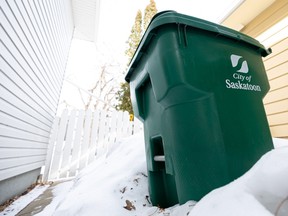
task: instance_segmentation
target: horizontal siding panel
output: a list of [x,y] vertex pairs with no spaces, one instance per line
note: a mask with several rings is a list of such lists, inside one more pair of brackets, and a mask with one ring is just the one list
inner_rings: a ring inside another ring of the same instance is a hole
[[266,57],[265,56],[264,61],[268,61],[267,60],[272,58],[276,56],[278,54],[286,50],[287,50],[288,44],[288,37],[278,42],[271,47],[272,51],[272,53]]
[[278,101],[273,103],[267,104],[265,104],[265,108],[267,115],[278,113],[284,112],[288,111],[288,99],[280,101]]
[[71,4],[71,0],[57,0],[41,1],[19,0],[6,1],[0,1],[0,36],[1,34],[0,47],[1,52],[0,59],[0,181],[39,168],[44,165],[47,152],[47,148],[53,121],[56,113],[71,41],[74,28],[72,17]]
[[[38,142],[43,143],[48,143],[48,137],[44,137],[40,135],[25,131],[22,130],[17,128],[16,125],[14,128],[3,124],[4,123],[0,123],[0,136],[11,137],[12,137],[25,140],[29,140]],[[2,154],[1,151],[0,154]]]
[[[41,109],[39,109],[39,105],[34,102],[29,103],[30,101],[28,97],[24,94],[23,97],[15,95],[15,93],[1,85],[0,86],[0,90],[1,94],[0,98],[3,100],[8,101],[15,106],[20,109],[33,115],[35,115],[35,117],[39,117],[40,121],[43,122],[47,122],[50,126],[52,122],[52,118],[51,116],[47,116],[47,113],[41,112]],[[0,74],[1,76],[1,71]]]
[[[67,43],[65,43],[66,39],[65,37],[67,30],[65,24],[62,20],[61,15],[61,11],[59,11],[60,6],[59,5],[58,7],[56,2],[50,2],[47,2],[46,8],[50,8],[50,12],[48,9],[49,15],[49,19],[47,20],[51,20],[52,26],[54,26],[54,33],[56,36],[59,49],[60,53],[60,56],[64,57],[66,52],[67,52]],[[65,68],[62,68],[66,63],[65,57],[61,59],[61,70]],[[65,11],[62,11],[62,16],[66,17],[67,16]],[[54,15],[52,15],[52,11],[55,11]],[[59,19],[60,21],[60,22],[58,21]]]
[[[43,113],[44,116],[51,121],[53,120],[53,115],[55,111],[50,110],[45,108],[44,100],[37,100],[36,96],[34,98],[35,92],[31,91],[31,88],[28,87],[28,82],[27,84],[23,83],[24,81],[20,79],[19,80],[19,76],[15,76],[15,73],[9,67],[5,67],[6,65],[2,60],[4,59],[0,59],[0,63],[3,63],[2,66],[4,67],[5,73],[4,73],[2,69],[0,70],[1,88],[1,92],[10,92],[9,96],[10,95],[15,95],[12,97],[7,97],[5,98],[4,94],[5,93],[1,94],[2,98],[12,102],[13,105],[16,101],[12,101],[14,97],[19,98],[23,100],[30,105],[34,107],[34,109],[38,111],[39,112]],[[6,72],[9,72],[9,76],[7,76]],[[14,105],[17,106],[17,104]]]
[[37,134],[37,135],[42,137],[49,138],[49,132],[51,131],[46,131],[40,128],[35,126],[28,122],[24,122],[23,120],[19,119],[16,118],[0,111],[0,122],[4,122],[5,126],[16,127],[20,130],[26,131],[31,133],[33,134]]
[[35,40],[37,37],[33,27],[30,22],[25,21],[30,19],[29,15],[27,14],[22,1],[18,1],[15,3],[11,2],[12,5],[14,5],[16,16],[21,17],[21,19],[17,18],[26,36],[29,43],[29,44],[33,50],[34,55],[39,65],[39,67],[43,69],[45,73],[41,73],[41,74],[49,87],[49,88],[53,94],[54,95],[52,96],[57,98],[57,93],[59,89],[61,86],[59,82],[54,82],[58,80],[57,79],[53,78],[52,73],[53,75],[53,71],[49,65],[46,61],[48,60],[43,57],[43,52],[40,47],[39,41]]
[[0,170],[0,181],[3,180],[13,177],[26,172],[37,169],[44,165],[44,162],[40,161],[42,162],[38,162],[30,164],[20,166],[16,167],[10,169]]
[[[1,69],[0,74],[2,82],[0,83],[4,86],[7,86],[7,88],[12,89],[15,93],[17,89],[18,91],[17,93],[21,98],[23,94],[24,95],[29,98],[29,101],[33,101],[37,103],[39,107],[40,112],[41,110],[49,115],[49,118],[53,118],[52,117],[51,113],[55,113],[55,107],[50,106],[50,108],[46,103],[44,95],[39,94],[38,90],[32,87],[36,86],[31,81],[31,79],[28,79],[25,73],[21,73],[21,71],[24,72],[18,66],[16,62],[10,60],[10,65],[7,64],[6,59],[1,57],[0,60],[1,65]],[[2,47],[0,42],[0,44],[0,50]],[[2,49],[3,53],[5,50]],[[12,67],[13,64],[13,69]],[[18,92],[20,91],[21,93]]]
[[36,127],[40,128],[45,131],[50,132],[50,125],[48,120],[44,119],[44,121],[42,121],[30,112],[24,111],[26,110],[21,110],[21,109],[10,102],[0,97],[0,111],[1,111],[10,115],[16,118],[16,119],[20,119],[23,121],[33,125]]
[[[71,16],[72,18],[72,12],[71,1],[69,1],[69,6],[68,3],[67,5],[68,1],[64,2],[65,1],[55,1],[54,5],[53,5],[56,12],[55,14],[61,22],[61,29],[63,28],[62,32],[66,34],[63,34],[64,41],[68,41],[71,40],[71,36],[73,33],[74,29],[74,25],[73,24],[73,29],[70,28],[72,27],[68,25],[67,26],[68,22],[66,22],[67,17]],[[67,48],[67,43],[64,43],[63,50],[64,51],[66,52]],[[63,8],[63,11],[59,10],[59,8]]]
[[269,81],[270,85],[270,91],[273,90],[271,91],[288,86],[288,73],[284,75]]
[[[1,97],[12,102],[14,104],[15,101],[16,103],[20,100],[16,100],[16,98],[18,98],[22,100],[39,110],[42,108],[34,98],[32,98],[27,94],[12,81],[7,78],[7,76],[0,71],[0,78],[2,82],[1,85]],[[52,116],[48,116],[46,113],[46,115],[50,120]],[[15,104],[16,106],[18,105],[16,104]]]
[[[63,25],[65,28],[66,36],[65,34],[66,38],[65,42],[66,41],[72,40],[71,39],[73,35],[74,29],[74,22],[73,25],[70,25],[70,19],[69,21],[70,17],[72,21],[72,5],[71,1],[56,1],[55,3],[62,4],[61,8],[64,8],[65,14],[64,12],[63,14],[61,10],[59,10],[60,6],[56,6],[56,10],[58,7],[58,13],[61,18],[60,17],[60,21],[66,21],[63,24]],[[67,48],[67,52],[69,50],[68,46]]]
[[45,3],[47,3],[47,0],[44,4],[44,1],[43,4],[38,1],[34,2],[34,5],[35,3],[37,10],[41,13],[38,13],[40,16],[45,27],[45,31],[50,40],[49,39],[51,46],[52,44],[53,52],[55,55],[57,63],[58,61],[59,66],[63,65],[65,57],[61,54],[61,45],[60,45],[58,40],[59,38],[55,36],[55,32],[56,24],[57,23],[51,24],[53,17],[50,16],[49,11],[51,6],[47,7],[45,7]]
[[5,169],[12,168],[19,166],[35,163],[42,162],[46,161],[45,160],[45,156],[41,155],[43,156],[36,155],[36,156],[23,157],[13,158],[2,159],[0,163],[0,172]]
[[1,151],[0,158],[2,162],[2,159],[13,158],[29,157],[32,156],[46,156],[46,152],[47,150],[46,148],[42,149],[26,149],[8,148],[0,148]]
[[[1,70],[4,66],[4,69],[9,68],[11,72],[12,70],[14,75],[17,71],[17,75],[21,77],[23,79],[30,85],[26,87],[27,91],[29,89],[33,89],[35,95],[38,100],[45,104],[45,109],[54,111],[53,110],[56,104],[57,103],[51,103],[51,100],[47,99],[49,100],[44,101],[43,98],[45,98],[45,92],[42,87],[38,87],[40,86],[40,83],[36,84],[37,78],[34,73],[33,70],[22,57],[17,51],[13,44],[11,44],[9,39],[4,36],[8,37],[2,28],[0,28],[0,35],[4,34],[3,41],[6,44],[1,43],[1,47],[0,47],[2,55],[1,59]],[[7,76],[11,75],[7,72]]]
[[267,75],[269,80],[272,80],[279,77],[279,76],[283,76],[283,75],[288,73],[288,58],[286,61],[275,67],[269,70],[267,70]]
[[42,27],[41,29],[43,33],[47,39],[46,40],[47,46],[49,46],[51,53],[53,53],[55,60],[55,62],[58,68],[58,70],[61,70],[61,58],[62,58],[59,54],[59,53],[55,44],[55,40],[51,32],[51,30],[49,27],[47,17],[46,10],[43,10],[42,7],[43,4],[38,1],[36,1],[31,4],[30,3],[32,10],[36,11],[33,13],[37,14],[38,17],[41,24],[40,26]]
[[34,32],[34,38],[36,38],[36,41],[40,50],[43,54],[42,54],[44,59],[45,59],[49,67],[52,70],[51,74],[54,79],[55,79],[58,86],[58,90],[61,89],[61,75],[58,70],[60,70],[56,67],[58,67],[55,62],[55,58],[53,58],[53,54],[54,53],[50,52],[50,49],[47,45],[46,39],[44,38],[43,34],[44,33],[40,30],[41,24],[38,17],[36,17],[37,13],[37,12],[32,10],[29,1],[22,2],[21,0],[21,2],[25,11],[28,15],[29,21],[30,26],[29,26],[31,31]]
[[287,137],[288,125],[288,124],[284,125],[272,126],[270,128],[272,136],[275,137],[279,137],[279,138],[283,137]]
[[[12,1],[6,2],[9,6],[11,11],[14,16],[14,20],[10,18],[10,22],[14,22],[15,25],[13,26],[17,33],[21,39],[22,43],[24,43],[25,47],[30,58],[30,62],[34,65],[37,70],[38,71],[42,71],[40,72],[38,77],[39,81],[43,84],[43,86],[46,91],[51,97],[51,99],[55,99],[53,98],[58,96],[54,88],[51,87],[53,83],[49,82],[48,83],[49,79],[46,75],[46,72],[41,61],[40,60],[38,56],[38,53],[35,52],[36,47],[32,44],[33,39],[30,34],[25,24],[25,18],[22,13],[20,13],[18,4]],[[53,101],[56,103],[57,105],[57,101]]]
[[[67,53],[69,49],[69,47],[66,42],[67,41],[71,40],[71,37],[73,29],[68,30],[67,22],[64,22],[67,17],[71,16],[72,18],[72,14],[68,14],[67,13],[67,7],[69,7],[70,13],[72,12],[71,6],[70,4],[70,8],[65,1],[55,1],[51,2],[50,0],[50,7],[54,12],[54,16],[53,14],[52,16],[50,12],[50,17],[54,18],[55,20],[53,25],[56,27],[55,30],[55,34],[58,34],[58,37],[59,43],[61,47],[60,51],[63,53]],[[64,59],[62,59],[62,63],[63,62],[61,66],[65,65],[66,60]],[[58,9],[62,8],[62,10],[60,10]],[[54,25],[55,23],[56,25],[56,26]],[[70,34],[70,39],[69,37]],[[63,69],[65,68],[60,68]]]
[[274,91],[270,91],[265,97],[263,101],[264,101],[264,104],[272,103],[273,102],[280,101],[286,99],[288,99],[288,93],[287,95],[288,90],[288,86],[280,89],[278,89]]
[[[252,36],[255,37],[259,36],[259,40],[265,44],[269,45],[272,49],[272,53],[263,59],[270,85],[270,90],[264,99],[264,104],[272,135],[275,137],[288,137],[288,115],[287,117],[288,109],[288,83],[287,79],[288,71],[288,46],[287,23],[282,22],[288,15],[288,0],[280,0],[275,2],[249,23],[246,26],[243,30],[243,33],[247,33]],[[279,27],[275,32],[271,27],[276,27],[276,24],[281,24],[281,30]]]
[[[13,42],[21,51],[23,57],[25,61],[35,75],[37,82],[39,83],[38,88],[45,93],[49,101],[53,102],[53,98],[51,91],[47,87],[51,85],[48,84],[43,76],[44,72],[38,59],[38,56],[36,56],[33,48],[31,45],[32,38],[28,38],[27,33],[24,29],[25,27],[25,23],[22,17],[13,1],[9,1],[5,3],[7,3],[9,8],[4,14],[4,16],[1,16],[3,26],[9,34],[10,38]],[[9,21],[7,18],[7,14],[9,14]],[[57,100],[53,103],[57,104]],[[39,70],[42,73],[38,73]],[[22,20],[22,25],[20,24]],[[55,93],[54,97],[57,95]]]
[[0,147],[5,147],[9,146],[9,148],[20,148],[18,149],[27,148],[33,149],[36,148],[40,148],[42,149],[47,148],[48,144],[46,143],[28,140],[25,140],[16,138],[0,136]]
[[42,32],[39,30],[37,20],[39,21],[39,19],[35,19],[35,18],[34,14],[29,5],[28,1],[24,1],[16,0],[16,4],[18,7],[22,16],[24,23],[25,21],[25,26],[29,32],[32,39],[32,43],[33,43],[36,51],[38,55],[37,58],[40,58],[41,61],[45,66],[49,73],[48,72],[47,76],[50,77],[57,82],[53,85],[57,84],[57,86],[61,87],[61,82],[59,82],[59,79],[55,77],[55,70],[54,66],[52,62],[52,57],[48,55],[42,36]]
[[270,86],[270,90],[264,100],[265,108],[272,136],[275,137],[288,137],[288,38],[285,38],[272,46],[272,54],[265,58],[264,59],[264,64],[267,71],[267,75],[269,80]]
[[270,126],[274,126],[279,125],[288,124],[288,111],[286,112],[270,115],[267,116],[269,123]]
[[266,70],[270,70],[270,69],[275,67],[283,63],[284,62],[286,62],[288,58],[288,49],[284,49],[286,50],[284,51],[280,53],[279,53],[272,58],[271,58],[264,62]]
[[[36,83],[31,80],[35,80],[35,78],[34,73],[32,73],[30,68],[20,59],[18,58],[16,62],[17,55],[18,54],[15,54],[16,56],[12,56],[11,53],[6,52],[6,53],[4,53],[4,52],[8,47],[3,48],[3,46],[1,46],[1,49],[3,53],[3,58],[5,62],[10,61],[9,64],[9,65],[14,72],[16,72],[17,71],[20,75],[22,77],[26,80],[28,80],[24,78],[29,74],[29,79],[28,79],[31,85],[32,86],[26,86],[34,90],[34,94],[38,95],[37,96],[37,99],[43,103],[44,103],[47,108],[47,110],[53,111],[55,104],[53,105],[49,99],[45,100],[42,99],[45,98],[45,92],[40,88],[39,87],[38,89],[39,83],[37,87]],[[5,56],[5,54],[7,54],[9,55],[7,55]],[[9,76],[9,74],[6,75]]]

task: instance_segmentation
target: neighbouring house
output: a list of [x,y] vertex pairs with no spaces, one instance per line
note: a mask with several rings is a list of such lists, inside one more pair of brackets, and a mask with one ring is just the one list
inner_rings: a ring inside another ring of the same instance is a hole
[[40,173],[41,168],[45,163],[50,132],[56,113],[72,37],[93,41],[96,37],[96,11],[100,0],[48,0],[42,1],[34,0],[8,1],[0,0],[0,18],[1,22],[0,29],[0,110],[0,204],[13,197],[25,191],[31,184],[35,183]]
[[259,1],[251,0],[246,0],[228,16],[222,21],[222,25],[224,25],[244,33],[257,39],[267,47],[272,47],[272,54],[263,59],[270,85],[270,90],[264,99],[264,103],[271,132],[273,137],[288,138],[288,0],[263,0]]

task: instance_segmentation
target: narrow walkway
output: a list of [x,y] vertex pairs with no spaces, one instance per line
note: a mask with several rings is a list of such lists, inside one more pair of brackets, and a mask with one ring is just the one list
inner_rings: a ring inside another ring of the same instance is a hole
[[31,216],[39,213],[48,205],[52,202],[53,198],[53,194],[52,192],[55,186],[61,183],[66,182],[64,181],[56,181],[58,182],[53,182],[45,191],[44,193],[39,196],[23,209],[15,216]]

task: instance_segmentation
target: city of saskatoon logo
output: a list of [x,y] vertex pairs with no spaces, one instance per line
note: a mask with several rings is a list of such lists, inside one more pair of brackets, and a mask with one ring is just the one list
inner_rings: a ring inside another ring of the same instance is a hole
[[226,88],[230,89],[234,89],[252,91],[261,91],[261,87],[258,85],[252,84],[252,75],[249,74],[249,68],[247,60],[245,60],[242,56],[233,54],[230,57],[231,64],[232,68],[232,73],[230,78],[225,80],[226,86]]
[[233,68],[238,69],[237,72],[244,73],[248,73],[249,69],[248,68],[248,64],[246,60],[244,60],[242,56],[232,54],[230,57],[232,65]]

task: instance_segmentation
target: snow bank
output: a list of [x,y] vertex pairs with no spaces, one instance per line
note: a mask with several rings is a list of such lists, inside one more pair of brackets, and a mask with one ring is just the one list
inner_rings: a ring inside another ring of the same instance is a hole
[[[281,216],[288,215],[288,200],[285,201],[288,195],[288,147],[283,147],[272,150],[265,155],[243,176],[231,183],[223,187],[217,189],[208,194],[197,203],[193,201],[189,201],[183,205],[178,205],[165,209],[151,206],[148,194],[148,190],[145,157],[144,141],[142,133],[125,139],[110,148],[109,156],[101,158],[93,163],[79,174],[68,192],[57,194],[52,203],[38,215],[72,216],[77,215],[126,216],[184,216],[188,215],[193,216],[227,216],[236,216],[241,215],[250,216],[269,216],[274,215]],[[275,143],[281,143],[281,146],[288,146],[288,141],[275,139]]]
[[[73,185],[68,193],[66,194],[65,199],[60,202],[52,202],[51,205],[57,206],[57,207],[53,215],[68,215],[83,215],[87,216],[92,215],[100,215],[102,216],[107,215],[111,216],[118,215],[124,215],[133,211],[142,212],[149,204],[147,185],[147,180],[145,156],[144,141],[143,134],[139,134],[130,138],[124,139],[122,141],[111,146],[107,157],[101,157],[82,171],[76,178]],[[131,211],[125,209],[126,204],[126,200],[129,200],[136,210],[132,209]],[[46,207],[39,215],[51,215],[51,212],[46,211]]]
[[218,215],[224,216],[237,215],[253,216],[252,215],[270,216],[275,215],[279,207],[278,215],[288,215],[288,199],[286,205],[280,206],[281,202],[288,197],[288,147],[285,148],[280,148],[272,150],[266,154],[244,175],[233,182],[221,188],[214,190],[203,198],[195,207],[189,215],[192,216],[199,215],[203,216]]

